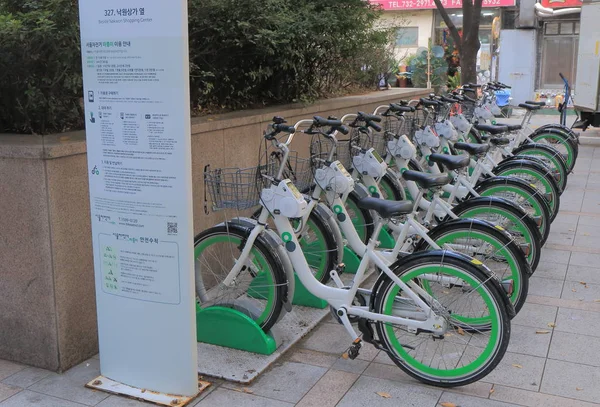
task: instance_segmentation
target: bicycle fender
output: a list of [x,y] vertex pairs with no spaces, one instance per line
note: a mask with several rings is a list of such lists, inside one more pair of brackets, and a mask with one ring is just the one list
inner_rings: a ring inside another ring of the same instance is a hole
[[459,213],[463,211],[467,207],[481,202],[485,204],[485,206],[489,206],[492,202],[497,205],[502,206],[509,206],[514,208],[523,213],[524,217],[526,214],[523,209],[513,202],[503,198],[492,196],[488,197],[478,197],[469,199],[462,202],[455,206],[451,211],[455,213]]
[[[494,229],[497,233],[501,233],[505,235],[510,240],[510,235],[505,231],[503,229],[499,229],[495,227],[490,223],[486,221],[478,219],[466,219],[460,218],[458,219],[454,219],[447,221],[445,221],[432,229],[428,232],[428,236],[433,239],[440,234],[445,232],[453,227],[457,225],[472,226],[470,225],[476,224]],[[420,239],[416,247],[415,246],[415,251],[423,251],[428,243],[424,239]]]
[[545,124],[535,129],[531,135],[539,134],[545,132],[561,132],[569,136],[569,138],[573,139],[574,141],[578,141],[578,137],[576,133],[571,129],[558,124]]
[[[420,258],[424,258],[431,255],[435,255],[439,256],[443,259],[449,257],[469,263],[480,270],[486,277],[492,281],[494,281],[497,286],[499,293],[505,293],[498,280],[490,269],[481,262],[461,253],[444,250],[433,250],[429,251],[424,251],[410,254],[398,260],[389,267],[392,271],[403,262],[412,261],[418,262]],[[510,319],[517,315],[508,295],[500,295],[505,306]],[[385,273],[381,273],[378,279],[390,278]]]
[[[496,184],[502,184],[502,183],[506,184],[510,183],[517,184],[528,191],[532,196],[539,192],[539,190],[520,178],[507,176],[495,176],[480,181],[474,188],[477,193],[483,190],[488,187],[493,186]],[[502,200],[504,201],[513,203],[504,199]],[[497,197],[495,198],[502,199]]]
[[[292,308],[292,301],[294,297],[295,285],[295,279],[293,267],[281,240],[275,231],[267,228],[258,238],[264,240],[267,246],[272,246],[278,248],[274,254],[279,261],[285,273],[287,280],[287,293],[285,297],[286,301],[283,303],[284,311],[291,312]],[[230,227],[235,227],[239,230],[244,232],[248,236],[257,223],[257,220],[245,217],[238,217],[232,219],[229,223]],[[280,320],[282,316],[278,319]]]
[[340,263],[343,258],[344,252],[344,244],[342,234],[338,224],[334,216],[334,214],[324,203],[320,202],[314,209],[315,213],[319,216],[323,218],[330,227],[333,233],[333,236],[336,243],[337,251],[338,255],[336,263]]

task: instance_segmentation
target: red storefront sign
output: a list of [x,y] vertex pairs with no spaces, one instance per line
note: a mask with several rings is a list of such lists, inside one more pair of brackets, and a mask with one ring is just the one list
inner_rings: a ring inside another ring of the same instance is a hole
[[[405,10],[428,9],[437,9],[434,0],[368,0],[372,4],[380,4],[384,10]],[[482,7],[507,7],[516,5],[516,0],[483,0]],[[462,8],[462,0],[441,0],[441,4],[446,8],[450,9],[457,8]],[[563,1],[570,2],[579,0],[542,0],[545,1]]]
[[580,0],[541,0],[541,4],[543,7],[550,8],[555,8],[576,7],[581,7],[582,5],[582,1]]

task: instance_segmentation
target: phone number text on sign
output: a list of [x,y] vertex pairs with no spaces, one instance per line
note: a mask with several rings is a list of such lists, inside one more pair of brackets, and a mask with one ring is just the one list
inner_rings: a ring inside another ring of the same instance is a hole
[[[370,4],[380,5],[385,10],[403,10],[426,9],[435,9],[437,4],[432,0],[369,0]],[[507,7],[516,5],[516,0],[483,0],[482,7]],[[441,0],[440,3],[446,8],[462,8],[462,0]]]

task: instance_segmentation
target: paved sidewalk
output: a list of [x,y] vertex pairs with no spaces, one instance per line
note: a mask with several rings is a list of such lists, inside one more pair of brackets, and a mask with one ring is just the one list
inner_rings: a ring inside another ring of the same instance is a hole
[[[560,214],[552,225],[550,237],[543,251],[541,264],[531,280],[528,302],[513,322],[509,351],[499,366],[483,381],[461,388],[447,390],[421,385],[402,373],[388,358],[367,344],[356,361],[347,361],[339,358],[350,342],[342,327],[329,318],[323,322],[275,365],[248,387],[218,381],[190,405],[203,407],[272,406],[407,406],[432,407],[441,405],[466,407],[539,406],[551,407],[590,406],[600,403],[600,273],[600,143],[598,147],[582,144],[575,172],[569,178],[568,187],[562,196]],[[131,407],[151,405],[87,389],[82,386],[99,374],[99,360],[93,358],[61,375],[0,360],[0,407],[76,407],[87,406],[110,407]]]

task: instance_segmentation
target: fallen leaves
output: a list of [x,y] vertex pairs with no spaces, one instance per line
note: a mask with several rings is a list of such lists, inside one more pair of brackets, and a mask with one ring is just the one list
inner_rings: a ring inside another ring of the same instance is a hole
[[390,399],[388,398],[392,398],[392,397],[389,393],[383,392],[376,392],[376,394],[383,398]]
[[546,330],[538,330],[534,333],[539,334],[547,334],[551,332],[547,330]]
[[233,390],[238,392],[250,394],[254,394],[254,391],[248,388],[237,388],[233,389]]
[[584,389],[583,388],[577,387],[576,386],[576,391],[580,391]]
[[551,328],[555,328],[556,326],[556,324],[554,323],[548,323],[547,326]]
[[523,368],[523,366],[519,364],[512,364],[513,367],[521,369]]
[[443,407],[456,407],[458,406],[454,403],[448,402],[442,402],[439,404]]
[[490,395],[494,393],[495,391],[495,389],[493,388],[491,389],[490,389],[489,393]]
[[465,331],[460,327],[458,327],[457,332],[458,334],[463,336],[465,335]]
[[578,291],[574,288],[572,288],[571,290],[572,292],[576,292]]

